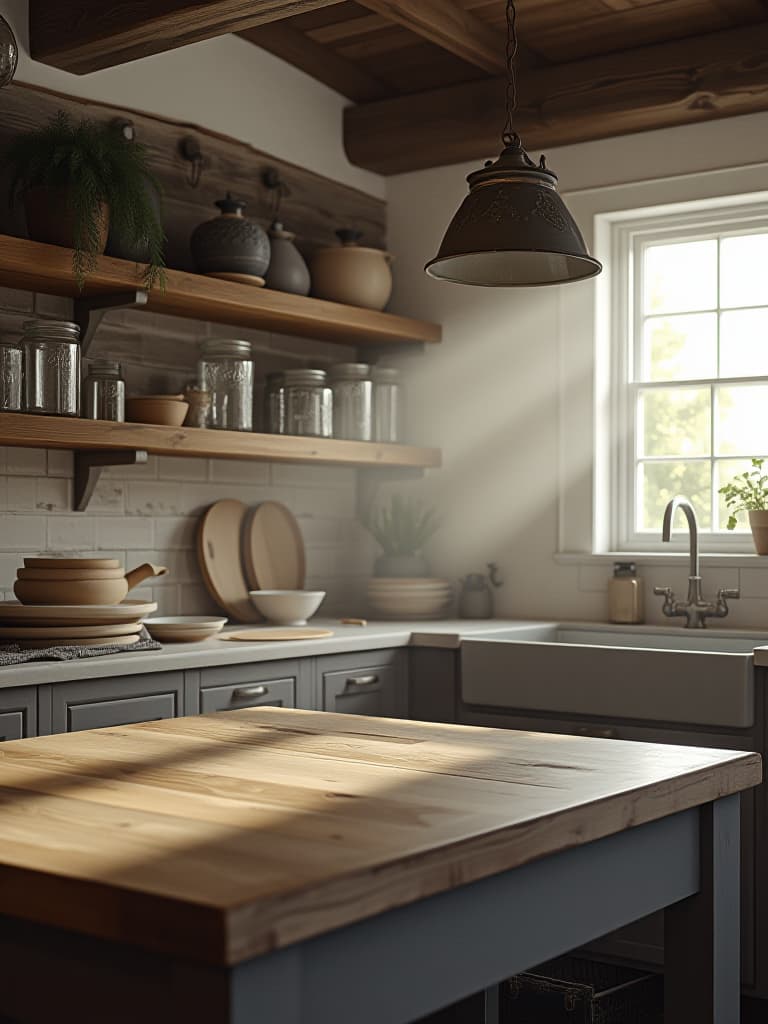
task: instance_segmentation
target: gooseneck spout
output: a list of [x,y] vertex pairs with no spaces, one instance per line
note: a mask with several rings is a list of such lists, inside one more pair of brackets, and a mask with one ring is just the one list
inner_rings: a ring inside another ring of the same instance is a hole
[[671,531],[675,513],[678,508],[683,512],[687,520],[690,540],[689,544],[690,560],[690,566],[689,577],[700,578],[699,544],[698,539],[698,526],[694,509],[689,500],[682,496],[676,496],[667,504],[664,515],[662,534],[662,540],[668,543],[671,539]]

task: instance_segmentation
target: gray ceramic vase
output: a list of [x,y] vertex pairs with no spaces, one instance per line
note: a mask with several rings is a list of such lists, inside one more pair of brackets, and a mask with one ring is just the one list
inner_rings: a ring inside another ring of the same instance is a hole
[[280,291],[305,296],[309,294],[311,283],[309,269],[301,254],[294,244],[295,234],[284,229],[283,224],[276,220],[270,227],[269,234],[271,245],[271,257],[266,279],[266,287]]
[[263,277],[270,263],[270,242],[266,233],[256,221],[243,216],[245,201],[234,199],[228,192],[226,197],[215,204],[222,214],[197,226],[191,235],[190,246],[195,267],[199,273],[235,273]]

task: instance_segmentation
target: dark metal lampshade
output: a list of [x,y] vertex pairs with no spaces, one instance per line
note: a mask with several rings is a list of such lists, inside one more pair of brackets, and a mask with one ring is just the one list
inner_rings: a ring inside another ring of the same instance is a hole
[[448,227],[437,256],[424,268],[431,277],[459,283],[496,287],[534,286],[556,284],[588,278],[601,273],[602,265],[588,253],[583,237],[556,188],[557,178],[543,163],[535,164],[525,151],[518,137],[514,138],[497,160],[467,176],[470,190]]

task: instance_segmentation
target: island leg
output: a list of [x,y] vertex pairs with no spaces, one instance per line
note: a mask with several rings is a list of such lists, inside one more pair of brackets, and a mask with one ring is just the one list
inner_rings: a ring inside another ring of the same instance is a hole
[[665,910],[665,1020],[672,1022],[694,1021],[698,1024],[738,1024],[740,1017],[740,846],[739,795],[733,795],[700,807],[701,876],[699,892]]

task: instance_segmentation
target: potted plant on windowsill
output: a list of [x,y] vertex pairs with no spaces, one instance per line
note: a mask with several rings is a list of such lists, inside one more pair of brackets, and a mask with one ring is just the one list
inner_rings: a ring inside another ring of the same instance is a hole
[[157,211],[158,185],[148,166],[146,149],[110,125],[87,120],[77,123],[60,110],[46,125],[17,136],[7,147],[1,161],[11,176],[9,199],[12,205],[19,197],[24,202],[29,238],[73,249],[73,274],[80,290],[105,248],[109,229],[127,245],[144,248],[149,255],[143,281],[146,287],[162,281],[164,235]]
[[727,524],[729,530],[735,529],[737,522],[737,513],[747,511],[757,555],[768,555],[768,476],[763,473],[764,458],[753,458],[751,470],[738,475],[720,490],[730,514]]

